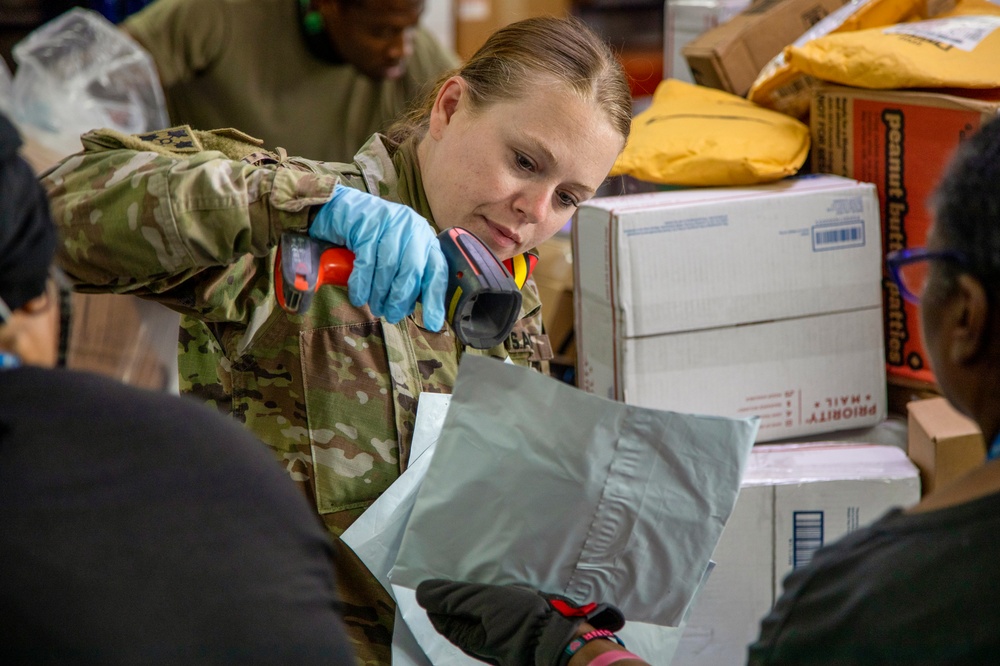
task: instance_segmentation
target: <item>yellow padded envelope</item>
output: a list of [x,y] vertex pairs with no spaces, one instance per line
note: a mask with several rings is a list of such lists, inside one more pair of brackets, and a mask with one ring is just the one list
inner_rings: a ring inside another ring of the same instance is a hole
[[650,108],[634,117],[629,142],[612,169],[611,175],[630,175],[643,181],[684,186],[710,186],[743,185],[771,182],[796,173],[807,158],[810,142],[809,128],[797,119],[759,106],[741,97],[723,91],[686,83],[675,79],[667,79],[657,86]]
[[820,79],[851,86],[875,89],[938,87],[972,88],[977,89],[1000,87],[1000,5],[984,0],[963,0],[951,11],[929,20],[896,24],[890,26],[829,35],[801,45],[787,48],[784,54],[792,67]]

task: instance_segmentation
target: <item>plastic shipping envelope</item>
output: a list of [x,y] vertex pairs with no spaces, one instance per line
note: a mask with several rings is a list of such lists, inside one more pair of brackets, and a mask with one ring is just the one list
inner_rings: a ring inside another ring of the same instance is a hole
[[[491,583],[524,582],[577,601],[604,600],[620,606],[629,622],[678,627],[707,572],[711,554],[735,503],[746,461],[758,428],[758,420],[688,415],[627,405],[596,396],[535,372],[493,360],[466,355],[463,360],[444,425],[409,518],[390,580],[405,621],[413,628],[412,614],[423,612],[408,601],[419,582],[432,577]],[[415,634],[434,664],[445,663],[425,641],[426,635]]]

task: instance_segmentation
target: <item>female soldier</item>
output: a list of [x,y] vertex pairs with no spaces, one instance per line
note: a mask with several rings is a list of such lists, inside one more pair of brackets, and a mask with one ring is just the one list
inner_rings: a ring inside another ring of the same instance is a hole
[[[406,468],[418,396],[422,391],[451,392],[463,349],[444,322],[445,261],[436,240],[436,230],[458,225],[474,232],[502,259],[511,259],[547,239],[564,225],[580,202],[594,195],[624,145],[631,122],[631,98],[621,66],[603,42],[580,21],[545,18],[524,21],[500,30],[455,74],[442,79],[426,106],[384,136],[374,135],[349,165],[317,162],[264,151],[254,139],[233,130],[199,132],[183,127],[135,137],[103,129],[83,135],[84,151],[65,160],[44,177],[63,239],[59,262],[81,290],[130,293],[158,300],[187,316],[180,337],[181,387],[241,420],[272,447],[293,478],[301,484],[329,529],[337,536]],[[358,256],[347,289],[321,288],[304,314],[291,315],[276,304],[273,274],[276,244],[286,230],[347,246]],[[367,663],[389,663],[392,601],[346,548],[339,548],[338,570],[347,626]],[[540,333],[537,295],[529,282],[519,323],[509,343],[486,353],[526,365],[542,357],[531,342]]]

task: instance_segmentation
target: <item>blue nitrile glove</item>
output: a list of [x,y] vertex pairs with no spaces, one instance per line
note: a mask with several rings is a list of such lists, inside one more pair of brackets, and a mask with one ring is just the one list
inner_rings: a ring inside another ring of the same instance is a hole
[[423,303],[423,320],[426,328],[437,332],[443,326],[445,313],[445,297],[448,281],[447,263],[431,224],[410,207],[388,201],[362,191],[338,184],[330,201],[320,208],[309,229],[309,235],[313,238],[344,246],[355,254],[355,261],[348,282],[348,293],[351,303],[358,307],[367,304],[374,315],[395,323],[412,312],[418,299]]

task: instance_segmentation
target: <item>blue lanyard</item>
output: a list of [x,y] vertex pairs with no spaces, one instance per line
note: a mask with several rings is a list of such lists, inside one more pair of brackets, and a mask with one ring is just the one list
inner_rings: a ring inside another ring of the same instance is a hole
[[0,371],[7,370],[19,367],[21,364],[21,358],[15,354],[6,352],[0,352]]
[[989,447],[987,453],[987,460],[990,461],[995,459],[1000,458],[1000,435],[998,435],[993,441]]

